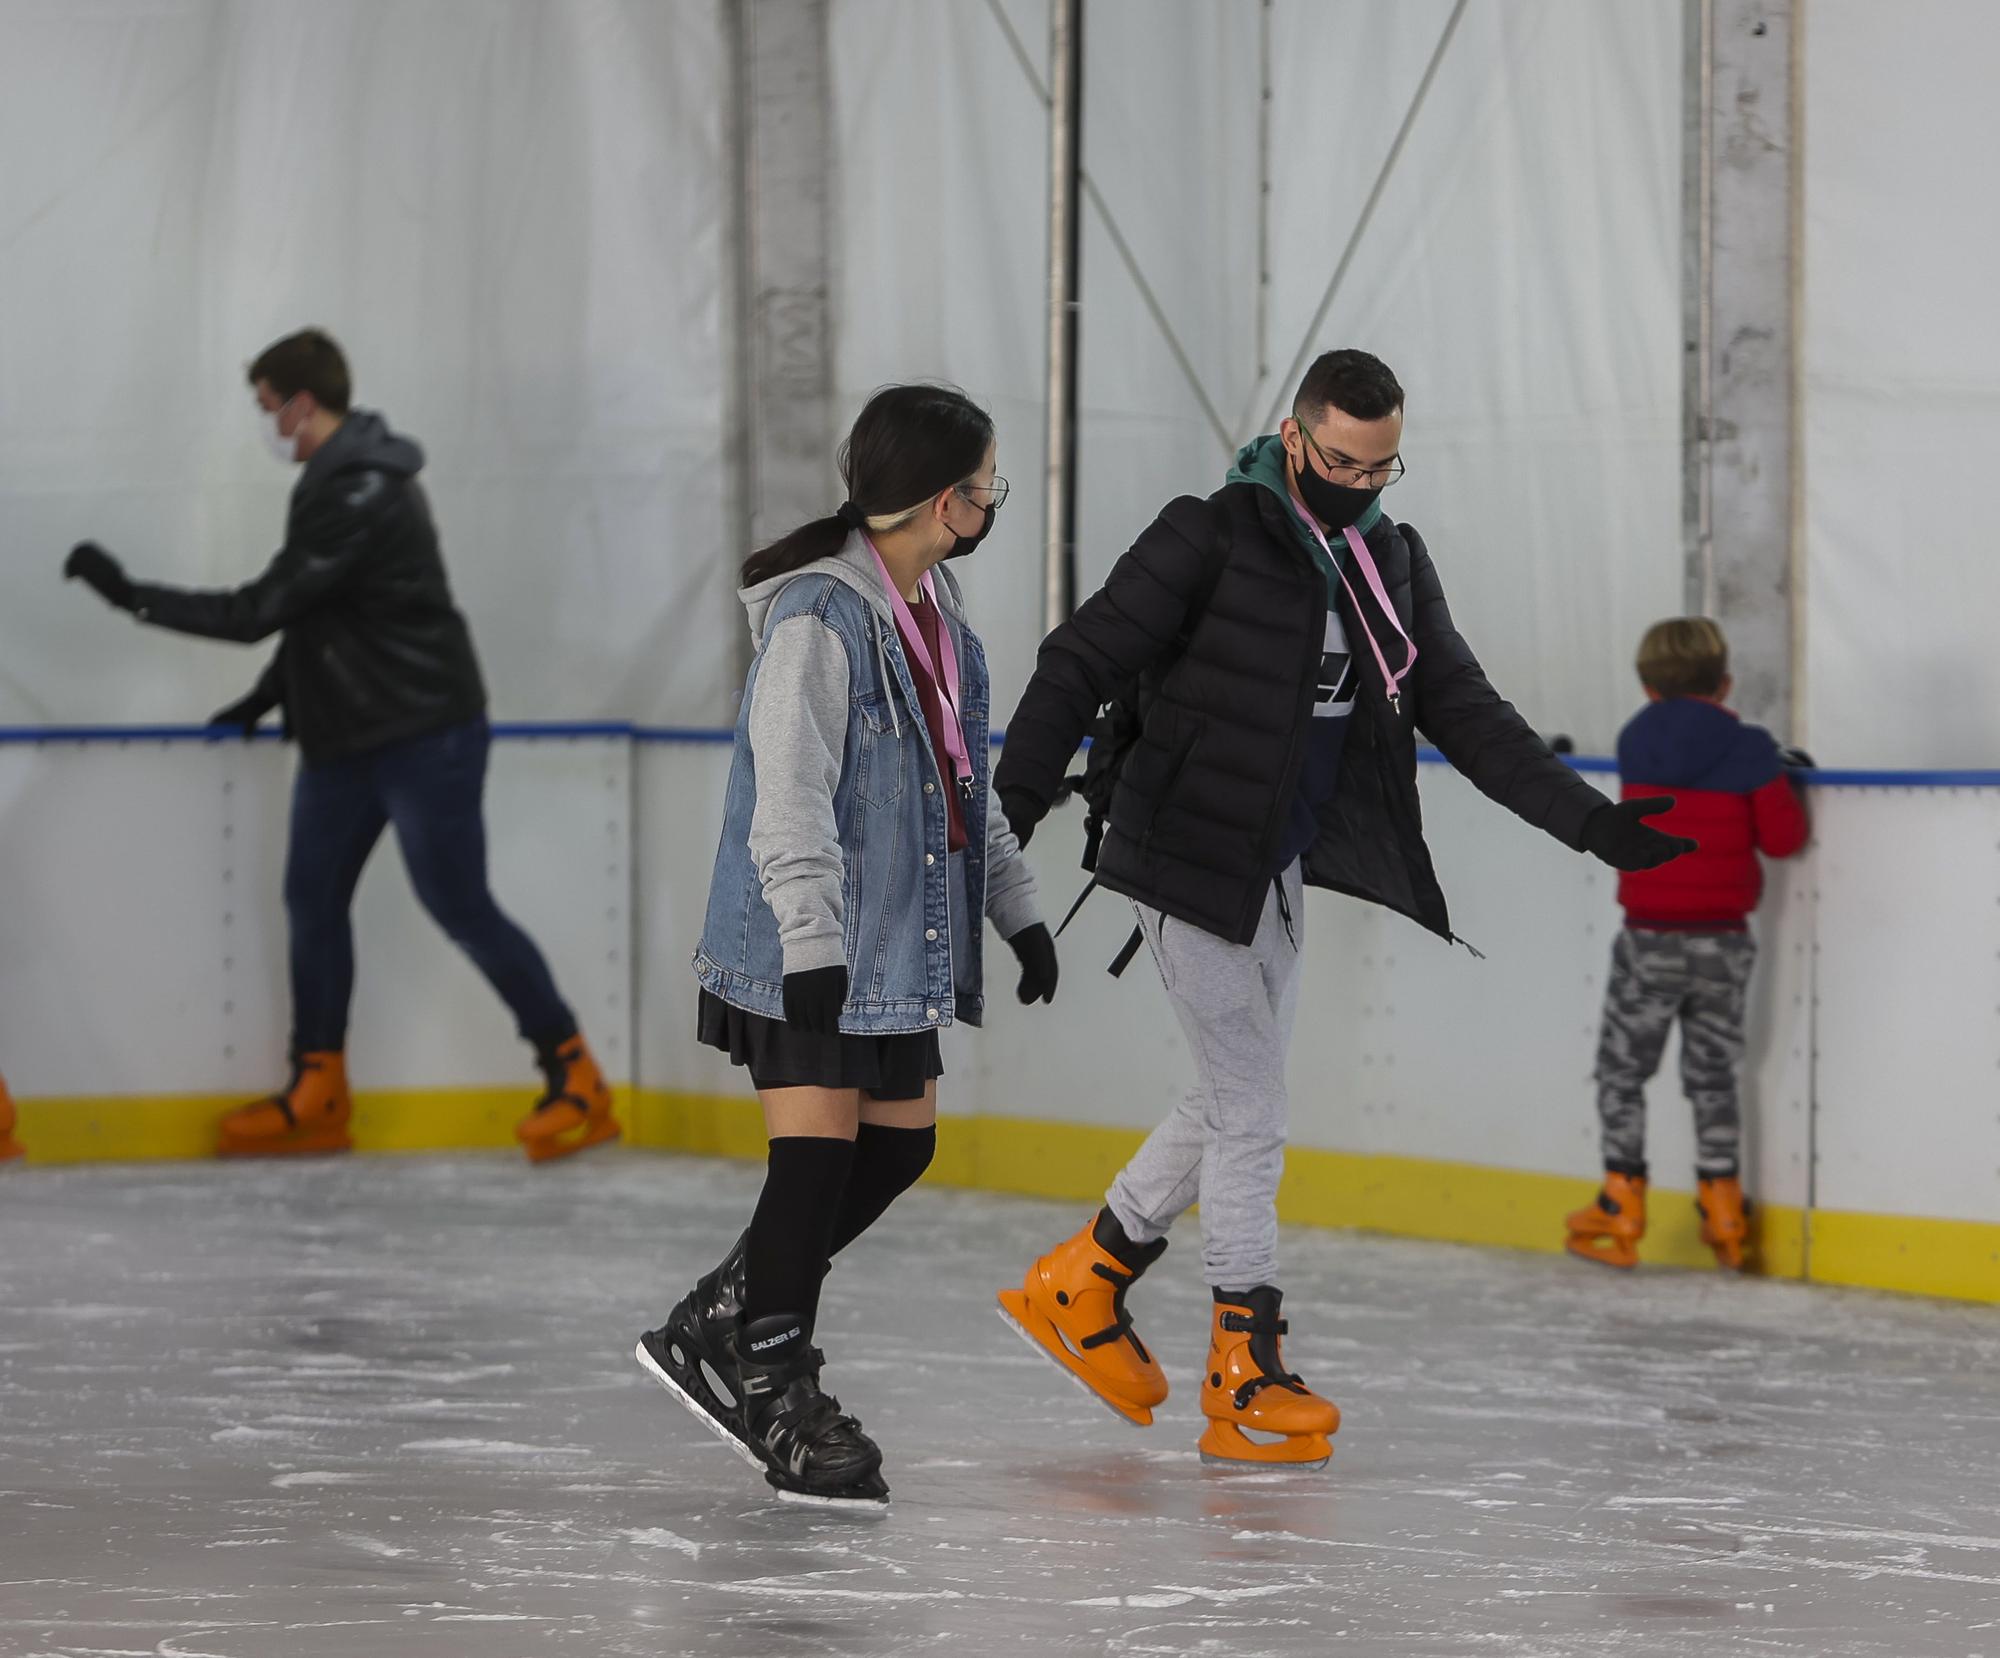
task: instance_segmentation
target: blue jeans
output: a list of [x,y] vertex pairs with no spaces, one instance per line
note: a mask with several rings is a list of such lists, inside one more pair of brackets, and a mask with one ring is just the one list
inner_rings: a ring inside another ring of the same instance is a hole
[[492,735],[484,718],[343,759],[300,767],[295,786],[284,892],[289,922],[295,1053],[337,1051],[344,1047],[355,972],[350,907],[360,876],[384,829],[393,824],[412,886],[429,914],[478,967],[513,1013],[522,1036],[543,1052],[576,1035],[577,1026],[534,942],[499,909],[489,888],[482,798]]

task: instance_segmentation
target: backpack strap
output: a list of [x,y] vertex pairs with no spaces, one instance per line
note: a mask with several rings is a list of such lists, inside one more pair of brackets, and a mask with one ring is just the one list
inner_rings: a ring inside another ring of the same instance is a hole
[[1144,940],[1143,929],[1136,925],[1131,935],[1109,968],[1110,975],[1115,978],[1120,978],[1143,946]]
[[1093,875],[1070,908],[1062,922],[1056,930],[1055,937],[1059,939],[1074,920],[1085,903],[1099,885],[1097,878]]

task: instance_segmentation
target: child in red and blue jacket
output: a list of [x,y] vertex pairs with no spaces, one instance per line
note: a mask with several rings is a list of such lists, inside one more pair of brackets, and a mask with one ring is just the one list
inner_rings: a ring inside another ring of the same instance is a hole
[[1787,774],[1784,755],[1769,732],[1744,722],[1723,703],[1731,688],[1726,639],[1706,618],[1676,618],[1650,628],[1636,660],[1649,703],[1621,732],[1617,753],[1624,799],[1671,794],[1675,805],[1654,823],[1665,832],[1693,838],[1699,849],[1657,869],[1624,874],[1618,891],[1627,920],[1614,948],[1596,1070],[1606,1183],[1596,1202],[1568,1217],[1570,1250],[1608,1265],[1631,1268],[1645,1225],[1645,1085],[1658,1066],[1667,1036],[1677,1019],[1682,1029],[1682,1077],[1696,1120],[1698,1200],[1705,1238],[1724,1267],[1744,1265],[1748,1233],[1740,1181],[1740,1121],[1736,1074],[1743,1054],[1745,1007],[1756,947],[1747,922],[1764,888],[1760,856],[1787,858],[1805,847],[1809,831],[1804,807]]

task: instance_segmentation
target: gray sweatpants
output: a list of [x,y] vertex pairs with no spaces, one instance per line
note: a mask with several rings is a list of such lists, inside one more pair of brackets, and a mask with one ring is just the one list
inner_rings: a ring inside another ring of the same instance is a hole
[[1294,863],[1268,897],[1255,939],[1249,947],[1228,943],[1188,923],[1139,906],[1139,920],[1194,1058],[1197,1084],[1116,1178],[1107,1204],[1129,1238],[1152,1242],[1197,1200],[1202,1208],[1205,1276],[1210,1286],[1235,1293],[1278,1281],[1276,1199],[1288,1126],[1286,1060],[1297,1008],[1304,912],[1302,872]]
[[1609,1165],[1643,1166],[1645,1159],[1645,1084],[1657,1070],[1669,1031],[1678,1019],[1682,1030],[1681,1078],[1695,1115],[1698,1173],[1705,1178],[1737,1174],[1741,1139],[1737,1073],[1743,1054],[1747,990],[1755,957],[1755,943],[1747,933],[1655,932],[1626,928],[1615,942],[1596,1068],[1604,1161]]

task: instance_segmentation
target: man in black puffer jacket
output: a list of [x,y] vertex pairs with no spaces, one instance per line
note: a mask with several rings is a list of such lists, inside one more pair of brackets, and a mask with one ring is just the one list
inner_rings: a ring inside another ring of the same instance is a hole
[[[1201,1202],[1206,1273],[1216,1301],[1202,1451],[1215,1461],[1316,1462],[1339,1413],[1281,1368],[1275,1203],[1286,1127],[1285,1062],[1297,1000],[1303,887],[1317,886],[1384,905],[1451,939],[1449,915],[1423,839],[1416,771],[1419,730],[1484,793],[1556,839],[1622,869],[1650,868],[1692,846],[1645,825],[1662,801],[1614,804],[1562,763],[1490,684],[1452,618],[1422,538],[1383,515],[1377,497],[1400,476],[1404,394],[1386,365],[1362,351],[1332,351],[1313,363],[1279,432],[1249,444],[1215,496],[1172,501],[1073,618],[1043,642],[1036,672],[1012,718],[995,782],[1010,824],[1024,844],[1057,797],[1067,765],[1102,707],[1123,709],[1123,731],[1093,874],[1100,885],[1131,897],[1198,1066],[1197,1086],[1119,1175],[1095,1221],[1033,1268],[1005,1304],[1030,1338],[1129,1416],[1165,1397],[1165,1381],[1123,1314],[1123,1291],[1158,1251],[1174,1218]],[[1106,1330],[1101,1284],[1119,1286]],[[1275,1445],[1249,1440],[1243,1429],[1283,1435]]]
[[285,882],[291,948],[294,1076],[285,1091],[229,1115],[221,1127],[224,1154],[291,1154],[346,1149],[350,1111],[344,1048],[355,966],[348,910],[363,867],[385,828],[394,825],[417,896],[505,999],[549,1080],[543,1098],[518,1129],[532,1159],[562,1156],[615,1134],[609,1090],[535,945],[497,906],[488,887],[482,799],[490,742],[485,693],[468,628],[452,598],[427,500],[416,480],[424,455],[375,413],[350,409],[350,372],[336,343],[317,329],[277,341],[249,369],[267,442],[283,461],[306,463],[290,501],[284,545],[261,577],[233,591],[190,591],[133,582],[105,550],[87,541],[72,550],[64,572],[151,626],[244,645],[281,634],[278,652],[250,695],[215,715],[211,725],[251,735],[264,715],[279,709],[301,750]]

